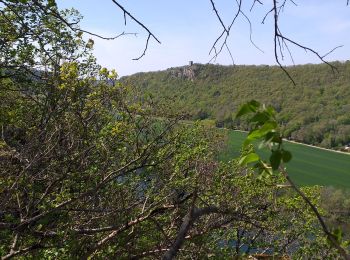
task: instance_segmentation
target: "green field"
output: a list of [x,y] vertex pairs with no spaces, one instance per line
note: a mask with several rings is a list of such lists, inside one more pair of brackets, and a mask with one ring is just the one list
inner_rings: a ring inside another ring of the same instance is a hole
[[[292,161],[287,164],[287,169],[290,175],[296,183],[303,186],[310,185],[316,185],[331,186],[343,188],[350,188],[350,154],[343,154],[306,146],[304,145],[287,142],[284,142],[286,149],[292,152],[293,157]],[[238,156],[242,144],[245,138],[246,133],[234,131],[228,131],[229,138],[228,139],[228,145],[224,152],[221,154],[219,159],[223,161],[227,161]],[[262,157],[268,157],[268,151],[259,151]]]

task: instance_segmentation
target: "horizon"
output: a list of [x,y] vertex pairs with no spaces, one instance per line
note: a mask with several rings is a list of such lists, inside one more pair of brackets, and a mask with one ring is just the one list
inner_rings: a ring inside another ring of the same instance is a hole
[[[252,66],[250,67],[257,66],[255,67],[264,66],[280,68],[278,64],[229,64],[209,63],[200,63],[193,61],[193,65],[208,65],[221,66],[228,67],[233,66],[231,67],[240,66],[248,66],[246,67]],[[178,66],[173,66],[161,69],[156,70],[142,71],[135,72],[131,74],[119,76],[119,78],[131,76],[140,73],[149,73],[165,71],[174,68],[179,68],[189,66],[189,60],[188,62]],[[287,69],[300,66],[313,65],[320,65],[325,64],[323,65],[330,66],[326,63],[322,62],[317,62],[313,63],[305,63],[301,64],[289,65],[283,66]],[[350,62],[350,58],[349,60],[338,60],[328,61],[328,63],[334,63],[338,62],[343,64],[347,62]]]
[[[80,24],[83,29],[105,36],[117,35],[122,32],[131,33],[137,33],[137,36],[127,35],[112,41],[103,40],[85,35],[85,39],[93,38],[95,42],[94,53],[99,64],[108,68],[114,68],[120,76],[125,76],[140,72],[158,71],[187,64],[190,59],[197,63],[207,64],[211,58],[208,54],[213,43],[221,32],[222,28],[210,5],[210,1],[205,1],[199,4],[195,2],[188,2],[181,0],[175,2],[166,2],[159,0],[153,0],[153,4],[136,2],[135,0],[119,1],[126,9],[149,28],[161,42],[161,45],[151,39],[145,56],[137,61],[131,60],[141,55],[144,49],[148,34],[132,20],[128,18],[125,27],[123,12],[110,1],[106,1],[98,6],[94,0],[78,0],[74,1],[58,0],[58,7],[61,9],[75,7],[84,17]],[[350,46],[350,38],[347,33],[350,29],[350,7],[346,7],[346,2],[340,1],[334,2],[314,0],[306,2],[296,2],[300,6],[288,5],[280,17],[281,29],[283,33],[299,43],[312,48],[323,55],[339,45],[344,45],[326,57],[326,61],[344,61],[349,60]],[[242,18],[238,19],[232,29],[228,42],[234,61],[234,65],[276,65],[273,52],[272,21],[270,15],[263,26],[260,21],[269,8],[269,3],[264,6],[256,6],[251,13],[247,11],[253,26],[252,37],[255,44],[265,52],[263,53],[250,42],[249,24]],[[296,65],[321,63],[319,59],[308,51],[289,45]],[[219,0],[215,2],[225,24],[229,24],[234,12],[233,6],[223,1]],[[211,64],[233,65],[229,53],[224,52]],[[293,65],[293,61],[287,57],[282,65]]]

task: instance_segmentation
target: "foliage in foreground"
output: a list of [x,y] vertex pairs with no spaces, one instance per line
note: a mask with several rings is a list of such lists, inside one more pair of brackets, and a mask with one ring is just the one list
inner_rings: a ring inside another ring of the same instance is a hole
[[[1,62],[0,95],[1,99],[0,179],[0,254],[2,258],[36,259],[119,258],[158,258],[171,259],[177,256],[181,258],[231,258],[235,256],[266,252],[270,254],[335,259],[338,253],[327,243],[314,214],[299,195],[282,188],[285,178],[277,174],[257,175],[252,168],[242,164],[254,152],[249,145],[243,150],[241,157],[226,164],[218,164],[213,160],[221,137],[198,126],[178,125],[178,117],[152,101],[133,92],[131,88],[118,82],[116,73],[99,67],[89,52],[93,42],[84,43],[81,35],[65,25],[59,17],[52,15],[57,11],[54,1],[26,1],[3,1],[0,36],[7,40],[3,46],[5,57]],[[315,206],[318,202],[319,191],[317,187],[303,190]],[[39,24],[49,36],[36,31],[35,24]],[[27,30],[11,30],[12,26],[20,29],[25,25]],[[13,55],[18,47],[21,55]]]

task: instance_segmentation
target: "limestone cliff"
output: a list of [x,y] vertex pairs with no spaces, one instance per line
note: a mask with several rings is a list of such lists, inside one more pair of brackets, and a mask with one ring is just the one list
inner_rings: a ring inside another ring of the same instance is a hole
[[171,76],[171,77],[185,79],[192,81],[194,81],[197,75],[198,70],[199,68],[197,64],[194,64],[190,63],[190,65],[180,67],[172,68],[168,69],[168,71]]

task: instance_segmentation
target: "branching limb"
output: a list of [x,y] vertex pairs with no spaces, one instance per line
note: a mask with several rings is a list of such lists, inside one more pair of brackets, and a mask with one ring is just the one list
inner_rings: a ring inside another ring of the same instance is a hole
[[[210,56],[214,50],[214,54],[213,56],[209,62],[215,61],[218,56],[222,51],[225,46],[228,50],[229,48],[227,45],[227,41],[232,27],[239,15],[241,11],[242,5],[242,0],[236,1],[238,6],[238,8],[230,24],[227,28],[224,24],[221,17],[218,12],[214,2],[215,1],[211,0],[210,1],[213,7],[213,9],[219,21],[223,27],[224,28],[222,32],[218,38],[216,39],[209,52]],[[219,43],[222,39],[222,42],[219,46]],[[231,54],[230,50],[229,53]],[[231,59],[233,60],[232,56]]]
[[[316,56],[321,61],[331,67],[332,71],[337,71],[336,67],[324,59],[326,56],[343,46],[337,46],[330,51],[323,55],[311,48],[303,45],[287,37],[280,31],[279,24],[279,17],[286,7],[288,3],[297,6],[296,2],[292,0],[284,0],[282,1],[272,0],[273,7],[266,13],[262,20],[262,24],[264,24],[267,17],[271,14],[273,15],[274,37],[274,52],[275,60],[278,65],[284,72],[295,86],[296,83],[280,60],[284,60],[284,53],[287,52],[287,53],[293,64],[294,64],[294,59],[291,51],[288,45],[292,45],[310,52]],[[248,16],[244,12],[242,6],[242,0],[236,0],[237,10],[235,13],[229,26],[225,25],[219,11],[215,5],[214,0],[210,0],[211,5],[216,16],[223,29],[221,33],[214,42],[209,52],[209,55],[214,54],[209,62],[215,61],[218,56],[222,51],[224,47],[228,50],[229,56],[233,59],[227,43],[228,38],[232,27],[239,16],[243,16],[249,24],[250,32],[250,40],[253,46],[257,48],[259,51],[263,52],[254,42],[252,38],[252,24]],[[259,0],[253,0],[250,10],[251,12],[253,8],[258,2],[261,5],[265,4]],[[350,0],[346,0],[348,5]]]
[[137,35],[137,33],[129,33],[123,32],[117,35],[113,36],[103,36],[99,34],[91,32],[92,31],[85,30],[75,26],[78,23],[74,22],[69,22],[58,12],[51,9],[49,10],[46,8],[36,0],[33,0],[33,3],[37,6],[46,14],[48,14],[54,17],[69,27],[72,31],[85,33],[92,36],[105,40],[114,40],[122,36],[129,35]]
[[1,256],[1,260],[5,260],[10,259],[16,256],[21,255],[22,255],[33,250],[39,249],[43,247],[39,244],[34,244],[34,245],[24,248],[20,249],[16,251],[12,251],[8,254],[2,257]]
[[[265,16],[262,23],[264,22],[267,16],[271,13],[273,13],[274,18],[274,51],[275,59],[280,68],[284,71],[293,84],[296,85],[295,81],[286,69],[281,63],[280,58],[283,60],[284,58],[283,51],[285,47],[294,65],[294,60],[291,52],[289,48],[288,43],[305,50],[310,52],[316,56],[320,60],[331,68],[333,72],[337,71],[336,67],[324,59],[327,56],[343,45],[341,45],[336,47],[331,50],[324,55],[318,54],[320,53],[311,48],[301,44],[287,37],[280,31],[279,24],[279,18],[280,14],[286,6],[287,0],[284,0],[281,5],[278,6],[278,0],[273,0],[273,7]],[[296,5],[295,1],[289,0],[292,4]]]
[[293,85],[296,85],[295,81],[293,79],[287,70],[284,68],[279,59],[278,51],[280,51],[281,55],[283,55],[282,50],[280,39],[278,36],[279,35],[278,20],[278,15],[277,0],[273,0],[273,6],[272,10],[274,17],[274,51],[275,59],[280,68],[282,69],[291,81],[292,81]]
[[229,32],[223,22],[220,15],[219,14],[215,5],[214,1],[212,0],[210,0],[211,4],[212,4],[213,10],[214,11],[216,15],[224,30],[224,32],[229,33]]
[[333,234],[329,231],[327,226],[323,220],[321,215],[317,209],[316,207],[304,193],[299,189],[291,179],[286,171],[283,167],[281,167],[281,171],[284,176],[290,184],[293,189],[297,192],[310,207],[316,216],[322,228],[328,239],[331,243],[338,251],[341,256],[346,260],[350,260],[350,257],[344,249],[338,242],[335,238]]
[[264,4],[259,0],[254,0],[251,6],[250,11],[252,11],[256,3],[260,3],[258,4],[262,5]]
[[[210,61],[210,62],[215,61],[218,56],[222,51],[224,47],[225,47],[234,65],[234,60],[231,52],[230,49],[227,44],[227,41],[231,31],[232,27],[240,15],[244,17],[247,22],[249,26],[249,30],[250,36],[249,34],[250,41],[254,47],[256,47],[259,51],[263,52],[257,45],[253,40],[252,35],[253,33],[252,24],[248,16],[243,12],[242,7],[243,1],[241,0],[236,0],[237,10],[230,24],[226,27],[217,9],[213,0],[210,0],[212,6],[216,16],[223,28],[223,31],[215,41],[211,48],[209,52],[209,55],[211,55],[213,51],[214,53]],[[258,2],[261,4],[263,4],[259,1],[255,0],[254,2]],[[218,43],[221,42],[220,44]]]
[[[163,213],[169,210],[175,209],[178,205],[176,204],[172,204],[170,205],[165,205],[161,207],[153,209],[147,214],[139,217],[131,221],[120,227],[108,227],[93,229],[86,229],[76,230],[76,232],[84,234],[91,234],[103,232],[108,231],[112,231],[111,233],[104,237],[99,241],[97,243],[95,247],[92,247],[86,255],[87,258],[93,256],[100,249],[104,246],[110,241],[117,236],[126,230],[144,221],[149,219],[154,216],[158,214]],[[187,201],[191,196],[188,196],[178,203],[183,203]]]
[[147,38],[145,48],[142,54],[140,54],[142,55],[136,58],[133,58],[133,60],[139,60],[140,59],[145,55],[148,48],[148,46],[151,35],[149,34]]
[[136,18],[121,5],[115,0],[112,0],[112,2],[116,5],[123,11],[124,17],[124,22],[126,25],[126,19],[127,15],[129,17],[144,29],[148,34],[148,35],[145,48],[142,54],[142,55],[137,58],[132,59],[134,60],[138,60],[142,58],[145,54],[148,48],[148,46],[150,38],[152,38],[157,42],[160,44],[161,44],[160,40],[149,30],[147,26],[146,26]]
[[219,213],[220,211],[217,207],[213,207],[197,208],[193,207],[190,211],[185,217],[182,223],[179,231],[173,244],[166,253],[163,257],[163,260],[169,260],[174,259],[186,238],[186,236],[192,225],[198,218],[204,215],[216,213]]

